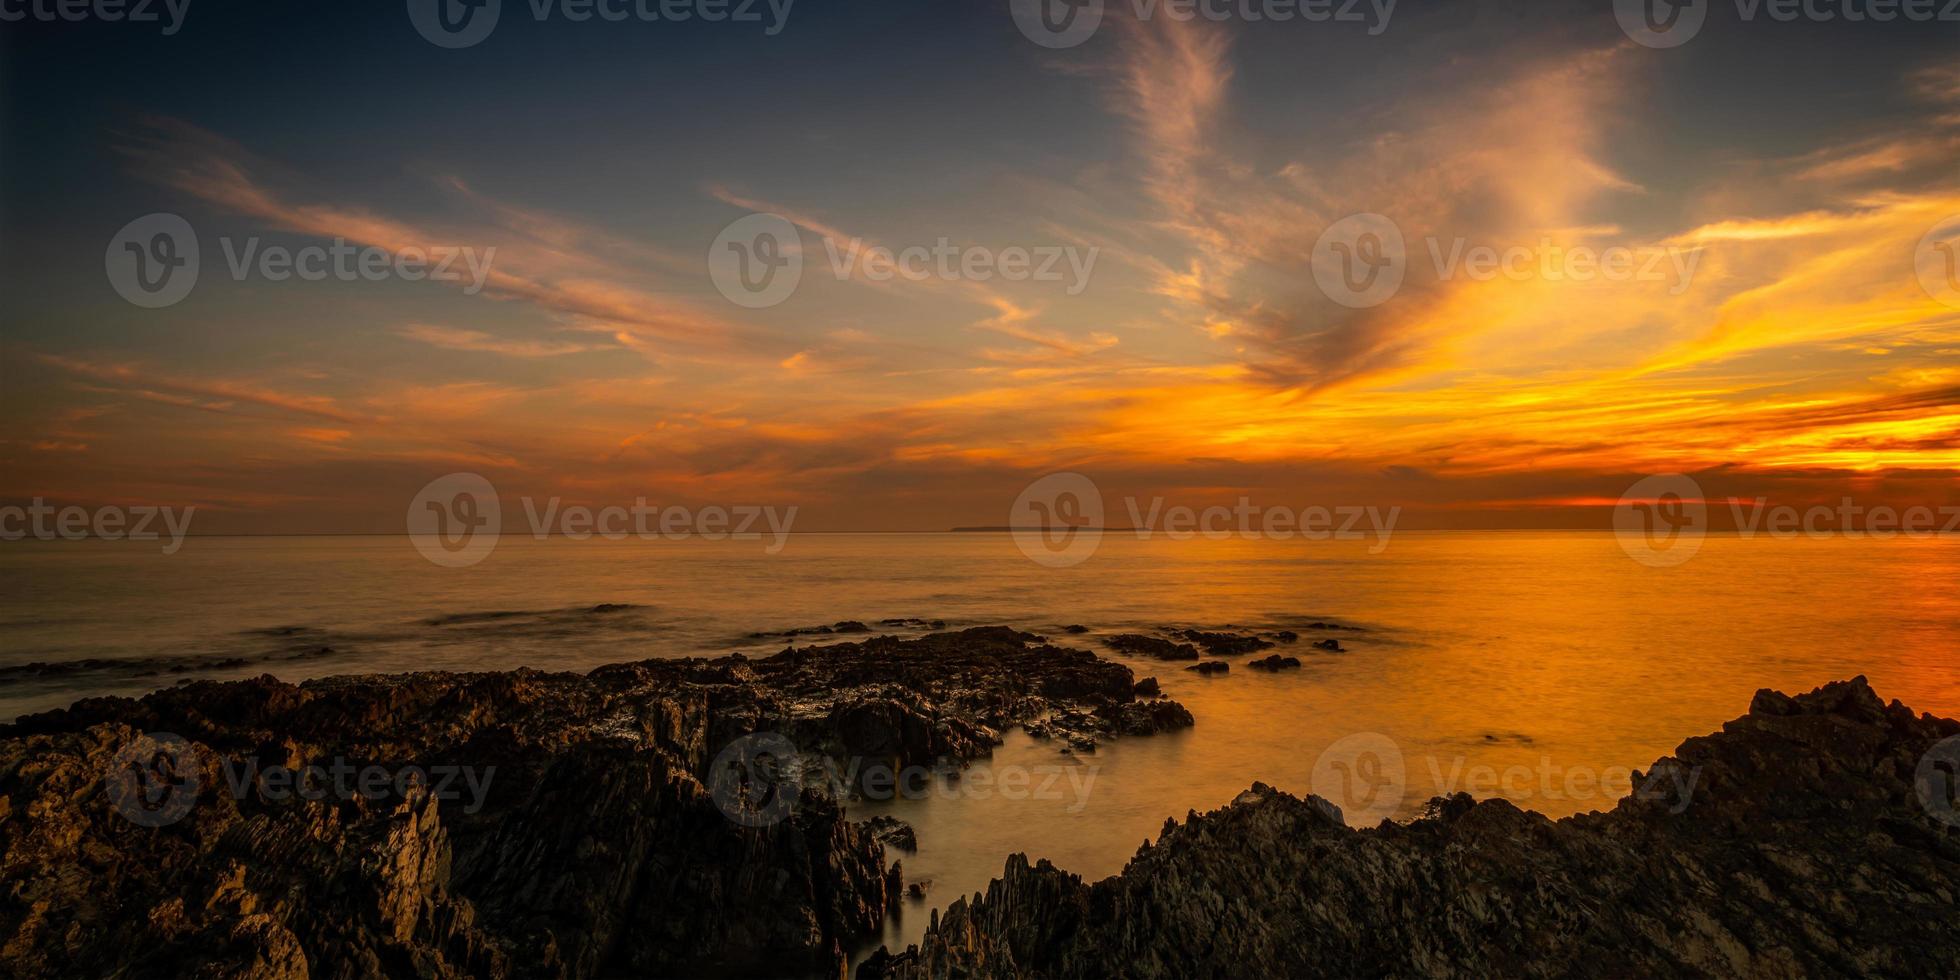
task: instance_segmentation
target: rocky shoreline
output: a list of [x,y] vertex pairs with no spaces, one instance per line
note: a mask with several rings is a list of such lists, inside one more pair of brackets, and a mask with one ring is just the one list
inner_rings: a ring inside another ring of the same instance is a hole
[[[0,727],[0,974],[241,977],[838,976],[910,892],[918,901],[931,883],[906,880],[902,860],[919,838],[901,819],[848,820],[842,804],[907,770],[951,778],[1017,726],[1068,754],[1193,725],[1191,713],[1125,665],[1002,626],[893,638],[849,622],[773,635],[815,643],[764,657],[637,661],[576,673],[434,673],[188,683],[141,698],[95,698]],[[858,978],[1266,975],[1859,975],[1951,972],[1960,962],[1960,943],[1949,936],[1960,888],[1960,839],[1949,774],[1929,803],[1925,764],[1939,744],[1960,764],[1960,725],[1882,703],[1860,677],[1793,698],[1761,691],[1747,714],[1657,763],[1614,810],[1553,821],[1500,800],[1437,798],[1419,820],[1353,831],[1332,804],[1256,784],[1225,809],[1168,823],[1119,875],[1094,883],[1015,854],[988,889],[934,913],[921,945],[871,953]],[[1209,665],[1295,643],[1297,636],[1168,628],[1103,641],[1134,656]],[[1261,670],[1298,669],[1299,658],[1274,653],[1244,662]]]
[[1351,830],[1332,804],[1256,784],[1224,809],[1169,823],[1117,876],[1092,883],[1017,853],[984,894],[956,901],[932,921],[923,944],[897,954],[881,950],[861,966],[859,979],[1046,977],[1347,976],[1949,976],[1959,970],[1960,826],[1953,796],[1960,724],[1881,702],[1862,677],[1792,698],[1767,690],[1720,733],[1691,739],[1635,781],[1635,792],[1612,810],[1553,821],[1499,799],[1439,798],[1414,822]]
[[873,935],[901,897],[902,871],[886,851],[905,844],[910,829],[849,822],[839,805],[858,785],[810,785],[809,775],[921,766],[954,770],[989,751],[1017,723],[1075,745],[1190,726],[1184,707],[1144,693],[1129,668],[1004,627],[798,648],[765,658],[642,661],[576,674],[531,672],[335,677],[294,685],[271,679],[183,684],[139,699],[92,698],[0,728],[0,974],[243,977],[365,976],[504,977],[841,975],[848,950]]

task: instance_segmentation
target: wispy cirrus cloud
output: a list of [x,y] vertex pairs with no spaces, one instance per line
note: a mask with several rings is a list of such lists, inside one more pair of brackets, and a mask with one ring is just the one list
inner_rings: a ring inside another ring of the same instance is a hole
[[376,417],[346,408],[331,397],[278,390],[253,381],[183,377],[127,364],[107,364],[58,355],[40,355],[37,359],[82,381],[94,390],[118,393],[151,401],[217,413],[300,416],[352,423],[375,421]]
[[358,205],[308,202],[284,187],[283,172],[236,142],[176,119],[152,118],[142,132],[126,137],[122,148],[148,178],[275,229],[349,241],[393,251],[468,246],[491,258],[486,291],[494,298],[529,302],[568,326],[622,337],[621,346],[665,356],[768,357],[782,342],[763,331],[672,292],[652,291],[641,284],[650,276],[690,269],[674,255],[532,210],[490,201],[453,176],[438,181],[471,205],[481,218],[474,223],[437,226],[387,216]]
[[396,330],[403,337],[438,348],[453,350],[492,353],[519,358],[547,358],[594,351],[615,349],[615,345],[602,343],[583,343],[567,341],[529,340],[500,338],[482,331],[431,324],[410,324]]

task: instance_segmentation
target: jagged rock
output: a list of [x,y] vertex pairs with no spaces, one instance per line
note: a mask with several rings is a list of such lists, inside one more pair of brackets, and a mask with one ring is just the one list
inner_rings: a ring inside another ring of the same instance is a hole
[[[272,679],[191,683],[141,698],[92,698],[0,728],[0,975],[566,977],[605,975],[840,975],[846,949],[876,932],[901,895],[902,879],[873,828],[848,821],[826,785],[779,784],[764,805],[741,796],[727,755],[756,738],[787,738],[791,759],[749,758],[757,773],[855,753],[891,760],[966,760],[991,751],[1006,725],[1050,711],[1119,719],[1140,707],[1129,668],[1000,627],[903,641],[887,637],[754,658],[620,663],[580,675],[525,671],[324,678],[295,686]],[[366,766],[470,767],[489,776],[479,800],[411,781],[398,793],[284,799],[231,774],[245,765],[299,767],[336,760]],[[154,827],[132,823],[110,798],[140,732],[182,735],[181,760],[137,760],[182,784],[145,782],[138,809],[185,799],[184,811]]]
[[1180,703],[1165,699],[1126,702],[1115,709],[1115,720],[1107,727],[1117,735],[1150,735],[1192,727],[1195,723],[1192,714]]
[[879,815],[865,821],[865,825],[875,838],[888,847],[909,853],[917,852],[918,845],[915,830],[909,824],[888,815]]
[[933,884],[932,879],[927,878],[913,881],[906,889],[906,896],[916,901],[923,901],[929,893]]
[[1296,669],[1302,667],[1302,662],[1296,657],[1285,657],[1275,654],[1264,658],[1248,661],[1247,666],[1253,669],[1268,671],[1278,671],[1282,669]]
[[1094,883],[1015,854],[984,895],[957,901],[933,921],[921,946],[870,956],[858,978],[1188,976],[1950,976],[1959,971],[1960,828],[1953,826],[1953,799],[1923,805],[1914,774],[1933,746],[1960,733],[1960,724],[1881,703],[1861,677],[1793,698],[1767,691],[1719,734],[1690,739],[1635,780],[1635,791],[1612,810],[1553,821],[1500,800],[1440,797],[1416,821],[1353,831],[1324,799],[1298,798],[1258,783],[1224,809],[1168,825],[1160,841],[1139,851],[1122,874]]
[[1153,698],[1161,696],[1160,684],[1155,676],[1143,678],[1136,683],[1132,692],[1139,698]]

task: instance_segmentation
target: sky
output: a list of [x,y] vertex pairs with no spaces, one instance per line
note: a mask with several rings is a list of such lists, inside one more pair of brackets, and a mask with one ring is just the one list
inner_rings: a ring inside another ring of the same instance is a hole
[[[1360,22],[1196,17],[1110,0],[1093,35],[1069,48],[1036,44],[1003,0],[969,3],[797,2],[756,22],[585,20],[511,0],[481,43],[449,49],[427,41],[401,3],[296,5],[193,0],[177,24],[0,22],[0,501],[196,506],[202,532],[398,531],[417,491],[445,473],[479,473],[508,501],[798,506],[798,530],[917,531],[1003,523],[1021,490],[1052,471],[1088,474],[1109,498],[1402,508],[1404,527],[1602,527],[1627,488],[1649,474],[1689,473],[1711,500],[1960,504],[1960,58],[1960,22],[1780,21],[1755,3],[1702,1],[1708,19],[1684,45],[1650,48],[1624,31],[1612,3],[1407,2]],[[180,216],[195,233],[201,265],[188,295],[156,309],[125,301],[111,271],[126,225],[157,212]],[[278,277],[232,257],[334,245],[472,256],[487,263],[480,278]],[[796,288],[769,306],[732,301],[716,274],[730,225],[759,212],[792,226]],[[951,265],[881,277],[865,249],[951,249]],[[1010,267],[1017,251],[1053,259],[1048,277],[963,272]],[[1377,262],[1398,284],[1389,295],[1356,296],[1352,283]]]

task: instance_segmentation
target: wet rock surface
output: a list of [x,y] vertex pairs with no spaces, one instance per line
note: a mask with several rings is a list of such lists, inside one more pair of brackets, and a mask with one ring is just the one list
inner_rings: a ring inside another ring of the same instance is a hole
[[[1192,724],[1174,701],[1137,701],[1130,669],[1002,627],[787,650],[772,657],[623,663],[580,674],[532,672],[334,677],[292,686],[273,679],[192,683],[137,699],[97,698],[0,727],[0,976],[497,977],[840,975],[846,948],[874,933],[902,896],[902,873],[885,851],[911,828],[849,822],[825,787],[806,785],[780,813],[728,774],[751,742],[775,738],[807,755],[954,766],[992,750],[1005,726],[1053,715],[1079,716],[1103,738]],[[279,793],[273,769],[340,766],[429,774],[379,792]],[[464,795],[434,782],[438,772],[476,772],[482,792]],[[138,737],[144,732],[181,735],[181,752],[167,758]]]
[[[1231,657],[1255,653],[1278,645],[1296,643],[1300,636],[1289,629],[1262,633],[1241,627],[1228,625],[1209,629],[1158,625],[1151,633],[1123,633],[1105,637],[1102,642],[1111,649],[1126,655],[1166,660],[1192,661],[1205,657]],[[1307,629],[1352,629],[1319,622],[1308,624]],[[1322,649],[1339,650],[1339,643],[1330,639],[1313,645]]]
[[881,814],[864,822],[866,827],[885,847],[909,853],[916,852],[918,848],[916,833],[913,827],[903,821]]
[[1278,671],[1284,669],[1299,669],[1303,664],[1297,657],[1274,655],[1248,661],[1247,666],[1252,669],[1267,671]]
[[1178,638],[1201,647],[1211,656],[1229,656],[1249,653],[1272,647],[1274,642],[1252,635],[1227,632],[1214,632],[1191,629],[1184,629],[1174,632]]
[[1193,644],[1175,642],[1163,638],[1140,634],[1119,634],[1105,638],[1104,643],[1111,649],[1127,655],[1147,657],[1163,660],[1197,660],[1201,656]]
[[984,894],[958,900],[933,921],[923,944],[896,955],[881,949],[860,967],[859,979],[932,977],[1449,976],[1951,976],[1960,970],[1960,935],[1953,930],[1960,887],[1960,830],[1939,818],[1955,801],[1923,802],[1914,777],[1930,748],[1960,732],[1960,725],[1882,703],[1861,677],[1794,698],[1766,690],[1721,733],[1690,739],[1635,781],[1635,792],[1611,810],[1553,821],[1500,800],[1437,798],[1419,820],[1356,831],[1343,824],[1334,805],[1257,784],[1222,810],[1168,823],[1161,839],[1140,849],[1122,874],[1094,883],[1016,854]]

